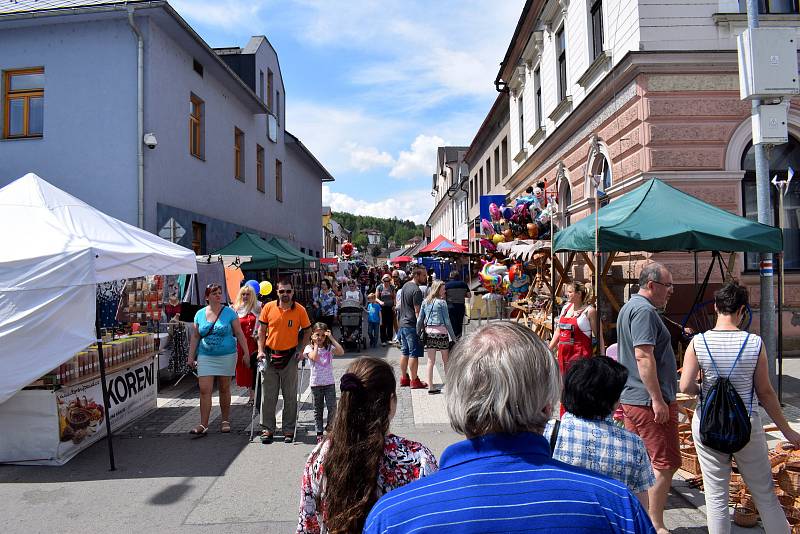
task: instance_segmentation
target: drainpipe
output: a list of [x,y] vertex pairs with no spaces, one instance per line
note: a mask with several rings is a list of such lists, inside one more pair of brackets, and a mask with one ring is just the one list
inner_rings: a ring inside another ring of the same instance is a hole
[[137,212],[138,214],[138,227],[144,229],[144,172],[143,141],[144,131],[143,123],[144,119],[143,98],[144,87],[143,84],[143,38],[141,33],[134,21],[134,8],[129,6],[128,9],[128,22],[133,31],[136,35],[137,41],[137,144],[138,198]]

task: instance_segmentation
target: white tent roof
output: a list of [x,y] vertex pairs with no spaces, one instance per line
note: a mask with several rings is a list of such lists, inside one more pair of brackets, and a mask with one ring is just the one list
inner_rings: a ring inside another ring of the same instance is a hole
[[194,252],[107,215],[30,173],[0,190],[0,257],[0,390],[0,404],[18,390],[69,359],[95,340],[95,283],[154,274],[180,274],[197,272]]

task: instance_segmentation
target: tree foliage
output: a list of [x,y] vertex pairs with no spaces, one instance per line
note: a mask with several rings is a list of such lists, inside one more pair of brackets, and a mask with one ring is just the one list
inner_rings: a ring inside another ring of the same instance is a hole
[[356,215],[344,212],[333,212],[331,217],[346,229],[352,232],[352,243],[363,251],[368,250],[368,241],[366,235],[361,233],[362,230],[374,229],[381,233],[381,245],[385,246],[388,242],[393,240],[401,248],[410,238],[423,235],[423,226],[408,220],[400,220],[395,217],[391,218],[381,218]]

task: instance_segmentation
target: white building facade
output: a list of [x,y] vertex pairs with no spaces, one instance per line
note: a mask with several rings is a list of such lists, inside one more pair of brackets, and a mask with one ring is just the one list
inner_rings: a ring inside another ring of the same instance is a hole
[[432,177],[432,195],[435,201],[434,208],[426,223],[431,229],[431,240],[441,235],[460,244],[468,239],[468,179],[469,175],[467,166],[464,162],[464,155],[469,147],[439,147],[437,151],[437,165],[436,172]]

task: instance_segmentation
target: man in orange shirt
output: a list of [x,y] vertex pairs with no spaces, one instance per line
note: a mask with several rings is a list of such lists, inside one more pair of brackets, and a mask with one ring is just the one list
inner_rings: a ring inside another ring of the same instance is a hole
[[[293,300],[293,284],[287,280],[280,280],[277,285],[278,300],[267,303],[262,309],[259,318],[261,325],[258,335],[258,361],[266,359],[267,363],[263,376],[262,385],[261,424],[264,428],[261,437],[262,443],[271,443],[276,429],[276,410],[279,388],[283,396],[284,403],[283,407],[282,428],[285,443],[291,443],[294,439],[297,411],[297,355],[302,353],[310,338],[310,320],[304,307]],[[298,342],[302,332],[302,341]]]

